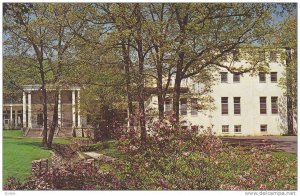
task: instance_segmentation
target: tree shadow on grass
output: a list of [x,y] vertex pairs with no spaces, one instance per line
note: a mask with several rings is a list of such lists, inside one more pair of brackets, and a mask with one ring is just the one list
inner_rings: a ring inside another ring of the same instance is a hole
[[49,150],[47,148],[42,146],[42,142],[40,141],[23,141],[25,142],[19,141],[21,142],[16,142],[15,145],[28,146],[32,146],[40,148],[45,150]]

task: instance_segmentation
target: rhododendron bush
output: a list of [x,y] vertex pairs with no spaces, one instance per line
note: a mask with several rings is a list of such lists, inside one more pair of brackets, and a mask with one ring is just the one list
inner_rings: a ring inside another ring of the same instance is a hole
[[266,145],[259,147],[245,147],[237,146],[235,147],[223,144],[220,138],[214,135],[209,128],[202,127],[199,132],[187,129],[182,129],[178,126],[174,125],[171,120],[166,120],[162,121],[154,121],[148,124],[149,133],[146,143],[141,143],[139,137],[139,131],[134,129],[124,130],[118,137],[118,150],[122,152],[126,157],[126,159],[116,161],[110,164],[112,169],[108,171],[102,171],[87,173],[76,167],[62,167],[55,170],[51,169],[47,174],[38,178],[31,178],[21,184],[12,178],[6,185],[4,189],[76,189],[80,190],[87,189],[91,190],[100,189],[118,189],[159,190],[163,189],[174,190],[281,190],[292,190],[297,189],[296,184],[296,157],[282,156],[285,153],[274,153],[274,146]]

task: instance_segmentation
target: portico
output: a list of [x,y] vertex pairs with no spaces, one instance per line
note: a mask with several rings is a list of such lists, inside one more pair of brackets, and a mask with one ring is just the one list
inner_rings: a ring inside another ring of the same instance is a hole
[[[59,90],[58,101],[58,124],[59,128],[81,128],[80,107],[80,87],[76,86],[69,87],[63,87]],[[24,85],[23,88],[23,102],[22,106],[23,110],[23,129],[39,128],[43,128],[43,96],[39,85]],[[55,89],[50,87],[51,88],[47,88],[47,108],[48,126],[50,126],[52,122],[53,113],[54,107],[54,101]]]

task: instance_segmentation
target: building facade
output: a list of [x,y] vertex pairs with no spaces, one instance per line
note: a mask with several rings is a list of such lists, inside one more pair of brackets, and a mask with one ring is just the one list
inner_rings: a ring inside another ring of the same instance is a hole
[[[40,85],[24,85],[22,93],[19,95],[17,100],[8,98],[4,100],[3,109],[3,129],[23,129],[25,135],[34,136],[40,136],[43,128],[43,98]],[[68,136],[72,135],[72,131],[75,129],[80,129],[87,126],[86,118],[81,116],[80,109],[80,87],[76,86],[67,86],[69,87],[64,87],[59,91],[58,110],[58,128],[62,133],[66,132]],[[47,87],[47,97],[48,101],[47,108],[48,128],[51,125],[53,116],[55,90]]]
[[[61,128],[79,128],[82,126],[82,122],[80,112],[80,87],[74,86],[62,88],[59,92],[58,109],[58,126]],[[40,85],[24,85],[23,88],[23,102],[22,106],[23,122],[23,128],[27,129],[36,128],[43,128],[43,100],[42,93],[40,89]],[[49,88],[47,89],[48,109],[47,113],[48,115],[48,123],[50,126],[53,115],[54,105],[54,100],[55,90]]]
[[[252,76],[250,73],[238,74],[232,74],[223,67],[216,76],[217,83],[212,88],[210,95],[214,100],[213,104],[216,108],[206,111],[200,111],[195,106],[201,101],[195,97],[185,98],[181,98],[180,103],[180,120],[183,126],[192,128],[198,130],[202,127],[210,127],[218,135],[238,136],[259,135],[280,135],[285,133],[282,127],[283,122],[286,122],[286,113],[282,113],[279,108],[280,102],[285,103],[286,98],[278,84],[279,80],[283,76],[285,64],[279,62],[279,54],[269,53],[266,59],[269,65],[269,72],[260,72]],[[196,83],[191,79],[182,80],[181,86],[189,88],[192,94],[197,92],[201,85]],[[156,95],[152,95],[148,101],[147,108],[157,109],[158,104]],[[165,103],[165,112],[170,112],[172,109],[172,96]],[[246,61],[241,60],[235,63],[236,67],[246,64]],[[172,82],[171,86],[175,85]]]

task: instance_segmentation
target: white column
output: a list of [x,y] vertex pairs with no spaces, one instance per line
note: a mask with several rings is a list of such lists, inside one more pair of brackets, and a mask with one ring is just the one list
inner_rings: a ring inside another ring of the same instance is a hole
[[59,89],[58,102],[58,127],[61,127],[61,121],[62,123],[61,114],[61,92]]
[[78,103],[77,107],[78,105],[78,111],[77,109],[78,113],[77,111],[78,119],[78,127],[81,127],[81,123],[80,112],[80,92],[78,89],[77,93],[78,91],[77,96],[77,105]]
[[29,92],[28,95],[28,128],[32,128],[31,112],[31,92]]
[[13,126],[13,116],[12,111],[13,113],[12,106],[11,104],[10,107],[10,128],[14,127]]
[[26,126],[26,94],[27,93],[23,92],[23,128],[27,127]]
[[15,112],[15,116],[14,127],[17,127],[18,123],[18,110],[16,108]]
[[72,127],[75,127],[76,126],[76,122],[74,121],[76,121],[75,116],[75,90],[72,90]]

